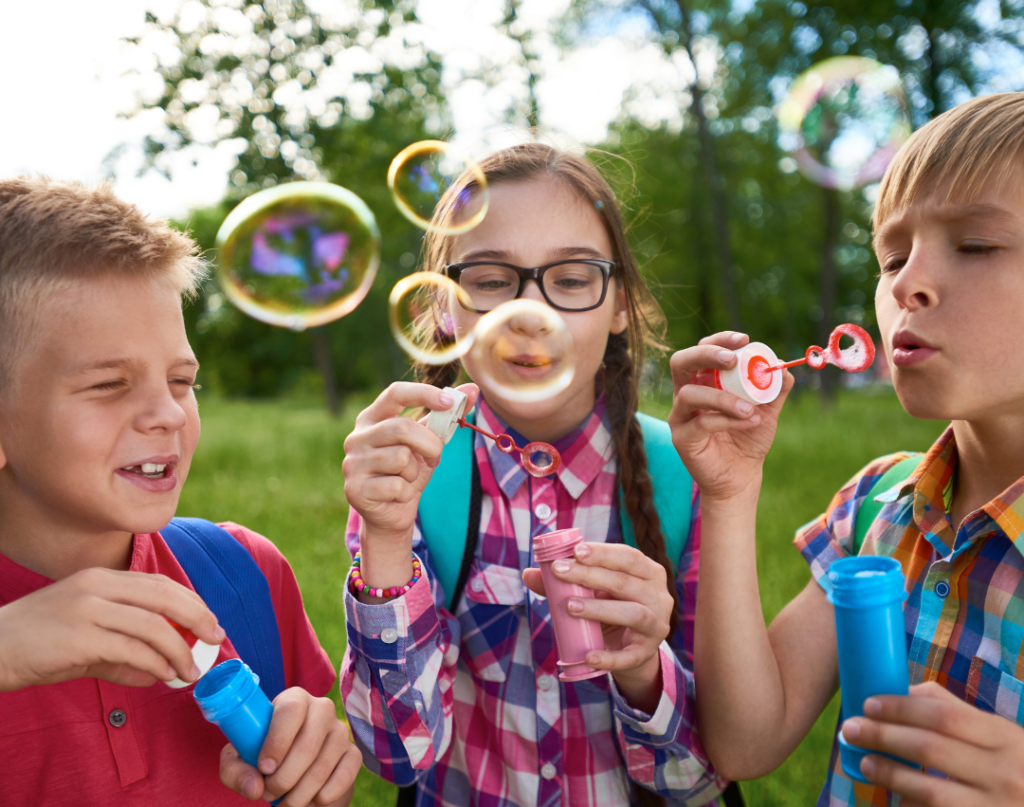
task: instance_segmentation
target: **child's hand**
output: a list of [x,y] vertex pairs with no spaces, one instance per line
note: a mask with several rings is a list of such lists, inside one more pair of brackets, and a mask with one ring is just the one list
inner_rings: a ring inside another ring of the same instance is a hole
[[307,805],[347,805],[351,799],[351,789],[362,763],[361,752],[352,744],[348,727],[338,719],[334,703],[328,698],[316,698],[298,686],[284,691],[275,698],[270,728],[259,755],[259,769],[249,766],[230,743],[221,752],[220,777],[223,785],[250,800],[264,799],[272,801],[284,796],[280,803],[284,807],[303,807]]
[[773,441],[779,413],[794,382],[792,375],[786,369],[781,393],[773,403],[757,406],[749,403],[726,391],[707,386],[715,369],[723,370],[732,367],[737,360],[732,352],[750,341],[745,334],[722,332],[702,339],[699,345],[676,352],[670,362],[674,389],[673,407],[668,421],[672,429],[673,443],[701,491],[702,502],[727,500],[739,495],[759,490],[763,461]]
[[[411,536],[420,496],[440,458],[444,443],[421,422],[400,415],[408,407],[424,407],[434,410],[446,410],[453,404],[452,398],[431,385],[396,381],[391,385],[366,409],[357,417],[355,428],[346,440],[343,467],[346,500],[360,515],[368,532],[401,538]],[[478,391],[474,384],[458,388],[469,396],[467,410],[474,405]]]
[[[589,652],[585,662],[593,667],[611,671],[622,694],[633,707],[648,711],[647,706],[656,705],[661,692],[659,644],[668,636],[673,602],[667,588],[665,568],[636,549],[624,544],[585,543],[575,546],[575,559],[554,560],[552,570],[561,579],[593,589],[598,595],[597,599],[569,599],[568,610],[573,616],[599,621],[603,624],[606,650]],[[540,569],[524,569],[523,578],[527,586],[536,593],[545,596]]]
[[1001,716],[985,712],[964,702],[934,682],[911,687],[909,697],[879,696],[865,701],[866,718],[852,718],[843,724],[844,738],[853,745],[886,752],[946,774],[950,779],[941,779],[881,756],[869,756],[862,763],[862,773],[872,781],[904,796],[901,803],[907,807],[926,804],[930,807],[998,807],[1024,804],[1024,728]]
[[196,593],[162,575],[91,568],[77,573],[0,608],[0,691],[11,691],[29,686],[54,683],[84,677],[98,678],[129,686],[150,686],[158,680],[194,680],[198,677],[189,646],[165,616],[209,644],[218,644],[226,637],[216,618]]

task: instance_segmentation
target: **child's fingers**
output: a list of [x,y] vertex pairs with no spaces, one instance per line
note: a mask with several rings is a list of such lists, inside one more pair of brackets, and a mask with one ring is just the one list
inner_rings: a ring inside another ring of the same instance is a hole
[[722,331],[702,338],[697,345],[715,345],[735,349],[743,346],[749,341],[749,337],[746,333],[731,331]]
[[[298,688],[290,688],[279,694],[273,701],[274,709],[269,730],[259,754],[258,767],[261,772],[268,775],[276,772],[287,755],[305,722],[309,703],[311,699],[308,693]],[[274,790],[277,796],[283,793],[287,788]]]
[[[283,755],[277,755],[276,748],[273,756],[267,750],[267,742],[260,754],[259,769],[268,775],[265,783],[266,789],[276,796],[288,793],[288,797],[283,803],[288,807],[308,803],[328,778],[342,752],[337,745],[340,741],[336,736],[331,739],[334,744],[328,742],[335,724],[339,724],[333,702],[323,698],[312,698],[304,692],[305,698],[302,713],[302,721]],[[266,759],[274,759],[276,764],[271,771],[265,763]],[[328,760],[333,749],[337,756],[332,760]],[[299,792],[293,793],[297,788],[303,788]],[[275,701],[275,715],[278,708]]]
[[650,650],[639,644],[633,644],[616,651],[590,651],[586,656],[586,664],[596,668],[611,671],[635,669],[648,661],[652,654]]
[[349,501],[406,504],[413,500],[419,494],[415,487],[400,476],[388,475],[366,478],[360,485],[358,491],[346,491]]
[[427,384],[411,382],[394,382],[368,407],[360,413],[356,421],[356,426],[364,426],[398,417],[408,408],[424,407],[434,410],[447,410],[455,400],[440,389]]
[[741,432],[755,429],[761,422],[761,413],[756,413],[746,420],[738,420],[731,416],[715,412],[702,412],[683,424],[675,427],[673,431],[674,443],[677,447],[688,443],[697,442],[710,435],[728,432]]
[[727,369],[735,363],[736,359],[735,353],[721,345],[711,344],[703,344],[681,350],[673,354],[670,360],[670,368],[674,388],[678,389],[682,385],[691,383],[700,371],[717,369],[722,370]]
[[229,743],[223,747],[220,757],[220,780],[224,786],[251,801],[259,799],[264,794],[264,778],[257,769],[251,766],[242,759],[235,748]]
[[[361,752],[354,744],[350,744],[325,785],[320,792],[329,796],[322,799],[320,803],[332,804],[328,797],[333,797],[334,801],[333,807],[346,807],[351,801],[351,791],[362,764]],[[348,798],[344,798],[347,794]]]
[[[105,632],[105,638],[122,636],[138,645],[144,645],[163,660],[161,665],[149,656],[146,671],[164,680],[170,680],[166,675],[169,663],[181,680],[192,681],[198,676],[189,646],[182,637],[164,617],[144,609],[113,602],[99,601],[96,605],[94,613],[94,624]],[[129,646],[120,641],[115,641],[111,647],[122,653],[139,649],[135,646]],[[124,655],[119,658],[104,658],[105,661],[118,661],[131,663],[136,666],[130,656]]]
[[536,594],[546,597],[546,591],[543,582],[542,574],[538,568],[528,568],[523,571],[523,580],[525,585]]
[[756,413],[757,407],[727,391],[701,385],[687,384],[679,388],[674,397],[670,423],[675,424],[682,424],[701,412],[708,411],[719,412],[741,420],[750,418]]
[[[309,803],[330,804],[340,798],[352,783],[343,776],[334,779],[334,772],[341,764],[347,750],[351,744],[347,727],[333,715],[329,715],[334,725],[329,726],[327,735],[323,738],[316,756],[300,774],[300,778],[288,789],[287,794],[281,802],[282,807],[303,807]],[[282,767],[282,776],[288,763],[287,758]]]
[[416,460],[416,454],[406,445],[393,445],[378,449],[370,454],[354,460],[348,470],[355,475],[361,474],[365,476],[398,476],[410,483],[415,482],[419,475],[420,467]]
[[600,567],[665,584],[665,570],[660,564],[649,558],[637,548],[617,543],[611,544],[585,542],[577,545],[574,551],[574,558],[585,566]]
[[444,446],[443,441],[426,426],[410,418],[397,417],[366,428],[362,439],[368,448],[379,449],[399,445],[404,445],[425,458],[432,459],[439,457]]
[[[98,636],[92,636],[91,631],[83,634],[81,640],[90,644],[90,649],[86,651],[99,657],[100,664],[96,665],[95,672],[90,667],[90,673],[94,674],[100,672],[103,665],[126,665],[160,680],[165,681],[188,675],[191,681],[194,664],[186,644],[187,662],[180,663],[181,669],[146,641],[132,636],[122,631],[106,629],[101,631]],[[175,634],[177,639],[185,644],[181,638]]]
[[656,636],[665,625],[649,607],[637,602],[627,602],[609,599],[570,598],[567,604],[567,611],[574,617],[597,621],[607,625],[631,628],[644,635],[652,637]]
[[[570,559],[553,561],[552,570],[557,577],[570,583],[581,585],[592,590],[606,592],[615,599],[625,602],[646,602],[653,596],[657,596],[659,592],[649,579],[596,566],[585,566]],[[666,597],[670,597],[663,583],[661,591]]]

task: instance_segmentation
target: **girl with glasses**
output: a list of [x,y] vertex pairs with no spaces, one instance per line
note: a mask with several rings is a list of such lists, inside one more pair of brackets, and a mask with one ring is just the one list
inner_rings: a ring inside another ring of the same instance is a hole
[[[456,236],[449,225],[481,203],[479,186],[467,175],[441,202],[425,246],[425,269],[444,273],[465,291],[457,318],[463,326],[516,297],[535,300],[557,310],[572,334],[577,368],[569,386],[544,401],[523,403],[490,384],[473,354],[449,365],[415,367],[420,383],[396,382],[362,413],[346,443],[345,492],[352,509],[346,539],[351,552],[360,551],[360,578],[373,592],[345,587],[348,645],[340,687],[351,726],[371,771],[408,789],[399,798],[418,805],[609,805],[713,802],[726,785],[709,766],[696,734],[692,653],[699,539],[698,495],[666,436],[662,444],[687,484],[673,493],[688,505],[677,557],[670,557],[654,497],[645,444],[648,428],[667,436],[666,424],[643,425],[637,418],[639,376],[646,349],[663,350],[664,319],[629,250],[621,213],[609,184],[586,158],[530,143],[495,153],[480,165],[489,187],[489,208],[481,224]],[[453,404],[442,388],[455,385],[463,372],[479,384],[464,384],[478,424],[492,433],[508,432],[521,445],[534,440],[554,444],[563,465],[552,475],[536,479],[484,437],[477,437],[471,455],[477,482],[470,502],[452,498],[452,512],[469,510],[471,536],[464,559],[430,552],[417,515],[420,498],[442,454],[443,442],[421,422],[399,415],[410,406],[443,411]],[[577,526],[586,540],[560,576],[599,591],[599,599],[568,602],[569,613],[603,622],[606,650],[588,655],[587,663],[609,674],[577,682],[560,681],[550,612],[531,549],[534,536]],[[464,590],[445,592],[438,581],[437,568],[465,561]],[[528,378],[539,370],[513,356],[510,371]],[[637,548],[622,542],[627,520]]]

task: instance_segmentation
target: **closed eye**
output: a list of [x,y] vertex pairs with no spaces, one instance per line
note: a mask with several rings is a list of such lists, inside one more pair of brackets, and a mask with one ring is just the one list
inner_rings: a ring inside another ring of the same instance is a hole
[[986,255],[991,254],[998,250],[1000,247],[982,244],[964,244],[958,247],[958,251],[963,254],[972,255]]
[[127,382],[122,379],[116,379],[91,386],[91,389],[105,391],[121,389],[127,386]]

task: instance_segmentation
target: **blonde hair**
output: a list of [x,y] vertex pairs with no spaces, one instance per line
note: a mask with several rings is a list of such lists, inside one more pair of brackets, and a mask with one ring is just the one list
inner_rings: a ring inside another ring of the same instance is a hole
[[876,231],[896,211],[912,204],[923,195],[943,186],[946,190],[946,202],[971,203],[993,178],[1004,182],[1008,179],[1024,184],[1024,91],[992,95],[973,99],[937,117],[912,135],[899,151],[887,170],[881,184],[872,222]]
[[206,273],[192,238],[171,228],[165,221],[149,218],[133,205],[116,198],[109,183],[91,187],[75,182],[58,182],[45,177],[22,177],[0,180],[0,370],[0,396],[13,386],[15,364],[28,344],[28,335],[44,300],[75,280],[113,275],[162,281],[187,298],[195,295]]

